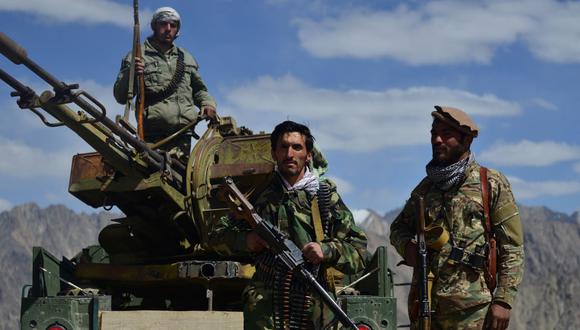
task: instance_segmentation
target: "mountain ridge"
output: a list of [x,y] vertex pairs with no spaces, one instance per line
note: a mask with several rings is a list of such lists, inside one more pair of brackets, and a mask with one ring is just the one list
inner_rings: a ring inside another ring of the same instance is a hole
[[[576,251],[580,237],[580,223],[577,211],[570,215],[553,211],[545,207],[530,207],[519,205],[524,229],[526,260],[526,269],[520,291],[515,303],[509,329],[567,329],[580,328],[580,300],[576,294],[580,288],[580,281],[577,275],[580,268],[580,256]],[[53,205],[43,208],[33,203],[27,203],[0,213],[0,265],[2,272],[0,279],[0,317],[5,320],[4,324],[18,324],[21,289],[23,285],[31,283],[31,262],[32,246],[42,246],[56,256],[72,257],[84,247],[97,243],[98,232],[117,215],[105,212],[87,214],[83,213],[79,214],[62,205]],[[392,271],[396,283],[406,283],[411,281],[412,268],[396,265],[401,259],[390,245],[388,238],[390,223],[402,209],[395,209],[382,215],[370,209],[367,218],[356,221],[367,231],[369,251],[374,251],[379,245],[387,245],[388,264]],[[408,324],[406,313],[406,298],[408,287],[396,286],[395,291],[398,301],[398,324]],[[14,329],[11,325],[3,329]]]

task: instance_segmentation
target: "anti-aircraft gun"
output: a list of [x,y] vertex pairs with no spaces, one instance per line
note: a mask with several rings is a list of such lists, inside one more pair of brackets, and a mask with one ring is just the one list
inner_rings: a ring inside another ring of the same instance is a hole
[[[0,78],[13,89],[19,108],[32,110],[48,127],[67,126],[97,151],[73,156],[69,185],[69,192],[86,204],[95,207],[116,207],[125,214],[99,233],[99,245],[85,248],[75,258],[59,260],[40,247],[35,247],[33,253],[33,283],[22,290],[21,329],[98,329],[106,324],[99,312],[111,310],[238,311],[242,309],[241,292],[254,270],[246,259],[223,260],[207,246],[208,234],[213,223],[229,212],[228,205],[217,196],[224,177],[231,177],[245,196],[253,197],[263,189],[274,169],[268,134],[254,134],[248,129],[238,127],[233,118],[225,117],[210,125],[194,147],[186,163],[159,149],[155,149],[126,128],[107,117],[105,106],[77,85],[61,82],[29,58],[25,50],[5,35],[0,32],[0,52],[17,65],[24,65],[54,89],[39,94],[0,69]],[[372,271],[356,285],[362,296],[340,297],[341,306],[357,324],[364,324],[367,329],[395,329],[396,321],[391,275],[386,266],[386,251],[380,247],[369,266]],[[224,326],[229,320],[241,328],[240,317],[206,314],[195,320],[211,326]],[[48,121],[44,114],[48,114],[57,121]],[[70,109],[73,103],[81,110]]]

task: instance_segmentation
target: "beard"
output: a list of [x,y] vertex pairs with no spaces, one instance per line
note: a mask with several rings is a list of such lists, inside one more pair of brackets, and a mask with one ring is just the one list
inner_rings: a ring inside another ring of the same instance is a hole
[[468,149],[464,144],[460,144],[450,147],[445,145],[441,146],[432,146],[432,155],[434,164],[445,166],[458,162]]
[[172,44],[173,42],[177,37],[178,36],[173,37],[170,32],[163,33],[159,33],[155,31],[154,34],[154,39],[158,42],[162,44]]
[[304,168],[304,167],[297,163],[299,162],[294,162],[292,165],[294,166],[288,166],[287,164],[281,163],[283,164],[278,164],[278,169],[281,174],[285,177],[289,178],[297,176],[299,176]]

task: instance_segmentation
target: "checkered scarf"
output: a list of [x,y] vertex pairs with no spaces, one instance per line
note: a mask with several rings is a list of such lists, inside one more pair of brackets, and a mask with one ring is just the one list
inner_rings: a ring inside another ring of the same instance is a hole
[[447,191],[463,181],[465,177],[465,171],[467,167],[474,159],[472,151],[467,158],[447,166],[442,166],[434,165],[433,160],[430,161],[426,166],[427,177],[434,183],[437,188],[443,191]]

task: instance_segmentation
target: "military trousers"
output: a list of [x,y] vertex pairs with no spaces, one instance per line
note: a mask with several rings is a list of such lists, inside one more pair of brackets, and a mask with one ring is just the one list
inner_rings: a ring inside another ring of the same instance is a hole
[[433,314],[431,320],[431,329],[442,330],[479,330],[484,328],[486,318],[490,303],[478,305],[466,309],[443,315]]

